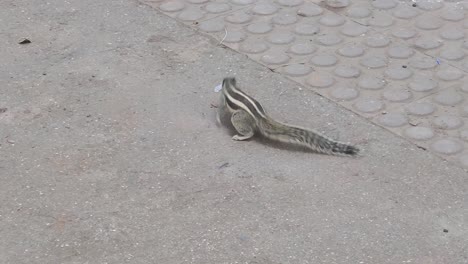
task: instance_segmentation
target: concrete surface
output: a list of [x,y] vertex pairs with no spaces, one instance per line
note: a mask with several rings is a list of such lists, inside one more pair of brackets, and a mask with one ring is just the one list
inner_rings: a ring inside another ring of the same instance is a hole
[[[217,41],[201,34],[147,6],[129,0],[75,1],[0,1],[0,59],[0,108],[5,108],[0,115],[0,200],[0,262],[5,263],[418,263],[468,263],[468,240],[467,175],[458,165],[445,161],[332,102],[235,52],[217,45]],[[257,142],[233,142],[225,130],[216,126],[212,104],[216,104],[217,94],[212,89],[227,75],[236,75],[244,89],[259,98],[269,113],[280,120],[317,129],[342,140],[358,144],[363,150],[363,157],[356,159],[325,156],[288,150]],[[33,43],[22,45],[17,43],[27,37]]]

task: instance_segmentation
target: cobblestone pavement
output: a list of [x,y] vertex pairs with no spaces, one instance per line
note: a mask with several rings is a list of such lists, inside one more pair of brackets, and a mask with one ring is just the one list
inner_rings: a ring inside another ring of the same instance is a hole
[[468,94],[468,62],[465,58],[468,47],[466,40],[468,33],[468,1],[419,0],[409,1],[382,0],[370,1],[361,0],[353,1],[336,0],[327,2],[316,0],[220,0],[216,1],[200,0],[180,0],[174,1],[142,0],[168,15],[209,34],[227,46],[307,87],[401,136],[448,159],[468,168],[468,105],[466,101]]

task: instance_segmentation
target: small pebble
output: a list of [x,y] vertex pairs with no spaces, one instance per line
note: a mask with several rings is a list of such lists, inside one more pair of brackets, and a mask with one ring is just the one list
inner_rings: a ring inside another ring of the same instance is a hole
[[23,44],[21,45],[25,44],[29,44],[32,42],[28,39],[24,39],[20,41],[19,44]]

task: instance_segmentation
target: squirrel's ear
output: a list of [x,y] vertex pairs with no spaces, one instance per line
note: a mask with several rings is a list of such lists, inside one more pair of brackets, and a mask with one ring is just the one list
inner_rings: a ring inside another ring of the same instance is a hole
[[223,79],[222,86],[224,86],[226,84],[234,85],[235,87],[236,83],[236,79],[232,77],[227,77]]

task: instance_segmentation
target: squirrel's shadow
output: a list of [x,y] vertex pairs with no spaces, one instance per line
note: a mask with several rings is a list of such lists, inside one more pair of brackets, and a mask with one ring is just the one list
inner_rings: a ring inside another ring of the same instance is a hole
[[[250,139],[242,141],[237,141],[240,143],[245,143],[252,142],[259,143],[268,147],[270,147],[276,149],[289,151],[294,152],[323,155],[328,156],[336,156],[351,157],[355,157],[359,156],[359,154],[354,156],[347,155],[333,154],[327,154],[315,151],[308,148],[304,146],[300,146],[286,143],[282,142],[278,142],[264,137],[259,135],[255,135]],[[235,130],[231,129],[225,129],[228,130],[231,137],[236,134]]]
[[[328,156],[336,156],[357,158],[357,157],[361,156],[359,153],[353,156],[349,155],[331,154],[327,154],[318,152],[310,149],[304,146],[300,146],[272,140],[256,134],[250,139],[237,142],[241,143],[254,142],[262,144],[276,149],[289,151],[293,152],[297,152],[315,154],[323,155]],[[225,118],[221,116],[220,122],[216,122],[218,126],[223,127],[223,130],[227,131],[230,136],[231,137],[237,134],[237,132],[231,122],[226,120]]]

